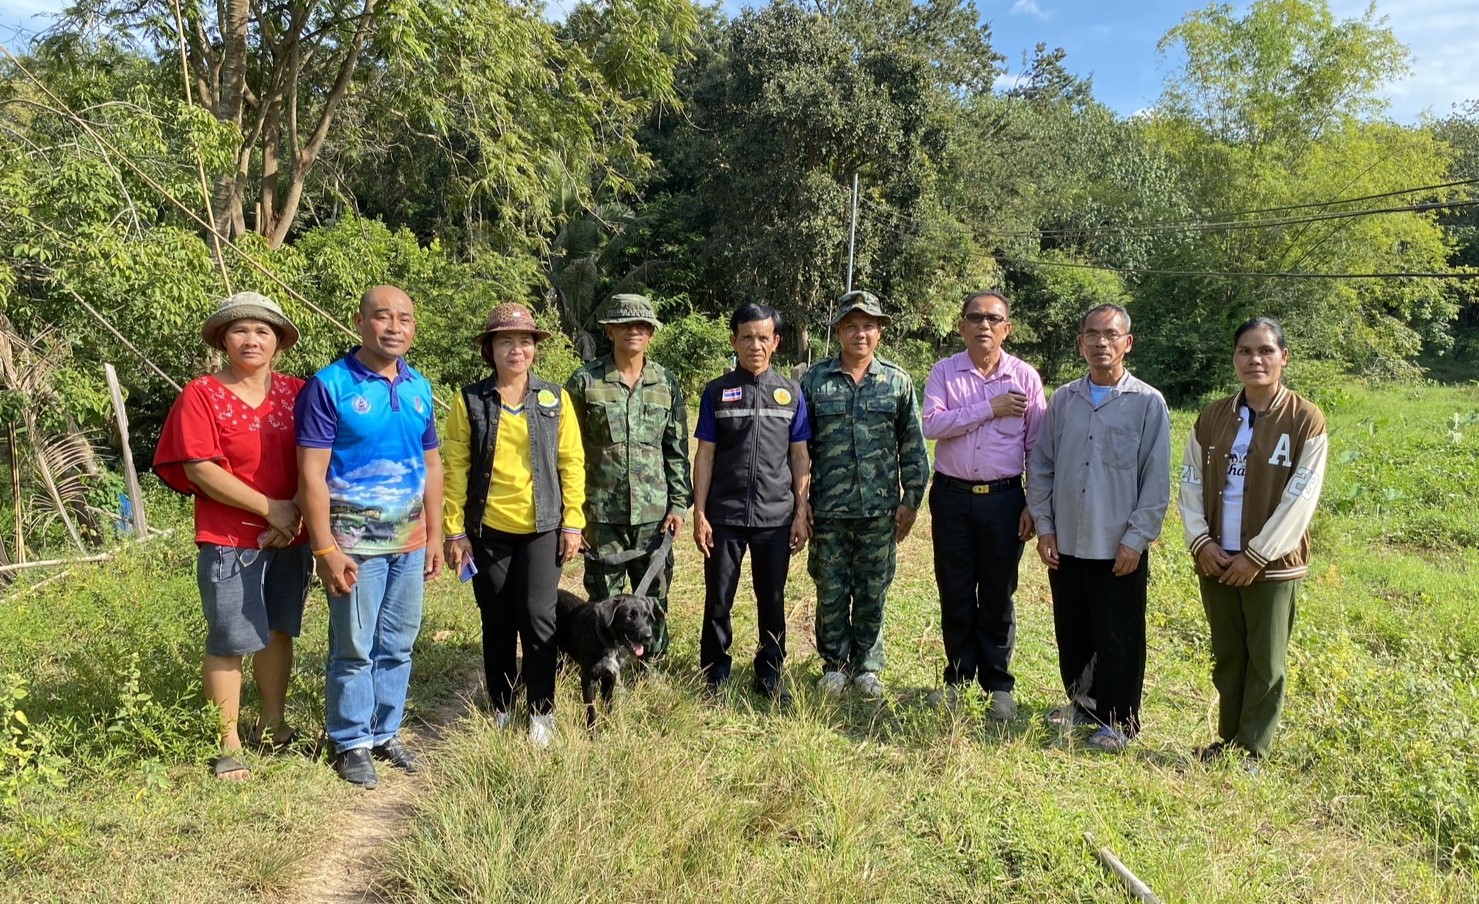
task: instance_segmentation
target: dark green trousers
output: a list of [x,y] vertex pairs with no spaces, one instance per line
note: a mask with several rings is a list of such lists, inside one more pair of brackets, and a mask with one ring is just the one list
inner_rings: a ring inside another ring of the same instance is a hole
[[[651,563],[651,554],[614,566],[586,559],[584,565],[584,587],[590,600],[595,601],[607,599],[634,589]],[[589,522],[584,532],[587,542],[598,556],[608,557],[620,552],[648,549],[660,532],[662,521],[633,525]],[[669,550],[664,566],[655,577],[646,595],[656,600],[665,617],[668,610],[668,593],[673,571],[673,552]],[[669,645],[669,634],[666,616],[658,626],[648,658],[665,655]]]
[[1267,755],[1282,712],[1287,682],[1287,650],[1295,617],[1296,601],[1300,581],[1260,581],[1242,589],[1222,585],[1214,578],[1200,577],[1201,595],[1210,630],[1213,659],[1213,682],[1219,694],[1219,735],[1224,742],[1234,744],[1259,757]]
[[856,674],[881,671],[884,663],[882,630],[886,597],[896,569],[895,521],[892,515],[869,518],[815,518],[807,568],[817,587],[816,644],[826,670]]

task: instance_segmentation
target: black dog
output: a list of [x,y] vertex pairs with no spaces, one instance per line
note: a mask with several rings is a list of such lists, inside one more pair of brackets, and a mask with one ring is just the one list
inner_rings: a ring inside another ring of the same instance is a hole
[[587,728],[593,730],[596,720],[595,692],[598,679],[603,703],[609,706],[621,667],[628,655],[641,659],[655,640],[658,625],[665,616],[650,598],[626,595],[589,603],[563,588],[557,596],[557,644],[580,668],[582,695],[586,708]]

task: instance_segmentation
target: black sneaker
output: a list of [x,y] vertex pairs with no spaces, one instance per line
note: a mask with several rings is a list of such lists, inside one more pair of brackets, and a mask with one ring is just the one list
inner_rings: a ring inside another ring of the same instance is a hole
[[707,703],[715,705],[721,704],[724,701],[727,679],[711,680],[713,679],[706,679],[703,686],[702,694],[703,698]]
[[781,707],[789,707],[793,702],[792,696],[781,679],[776,679],[768,681],[757,678],[752,685],[752,691],[757,695],[765,697]]
[[1203,747],[1197,748],[1195,754],[1198,761],[1205,764],[1213,762],[1222,757],[1226,752],[1226,744],[1220,740]]
[[374,790],[378,784],[378,779],[369,748],[355,748],[338,754],[334,760],[334,768],[338,775],[346,781],[368,790]]
[[419,760],[407,746],[397,737],[393,737],[382,744],[372,748],[372,754],[375,758],[387,761],[393,766],[409,774],[417,774],[420,770]]

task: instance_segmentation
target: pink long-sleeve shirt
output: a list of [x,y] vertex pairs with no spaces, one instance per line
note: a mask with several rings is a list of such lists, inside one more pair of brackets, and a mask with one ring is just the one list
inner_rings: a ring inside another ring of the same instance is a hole
[[[957,479],[973,481],[991,481],[1021,475],[1034,446],[1046,406],[1042,382],[1034,368],[1015,356],[1002,352],[997,368],[989,378],[980,376],[966,351],[938,362],[932,369],[925,388],[922,415],[924,436],[936,440],[935,471]],[[994,418],[990,400],[1009,391],[1019,391],[1027,397],[1027,409],[1023,417]]]

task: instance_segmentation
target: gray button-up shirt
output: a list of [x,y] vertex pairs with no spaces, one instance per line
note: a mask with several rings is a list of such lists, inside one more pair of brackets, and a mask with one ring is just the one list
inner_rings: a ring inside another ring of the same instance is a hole
[[1103,403],[1096,407],[1090,394],[1088,376],[1060,387],[1051,397],[1028,466],[1027,502],[1039,535],[1056,535],[1059,553],[1084,559],[1113,560],[1121,543],[1142,553],[1159,534],[1170,500],[1170,417],[1162,394],[1126,371]]

